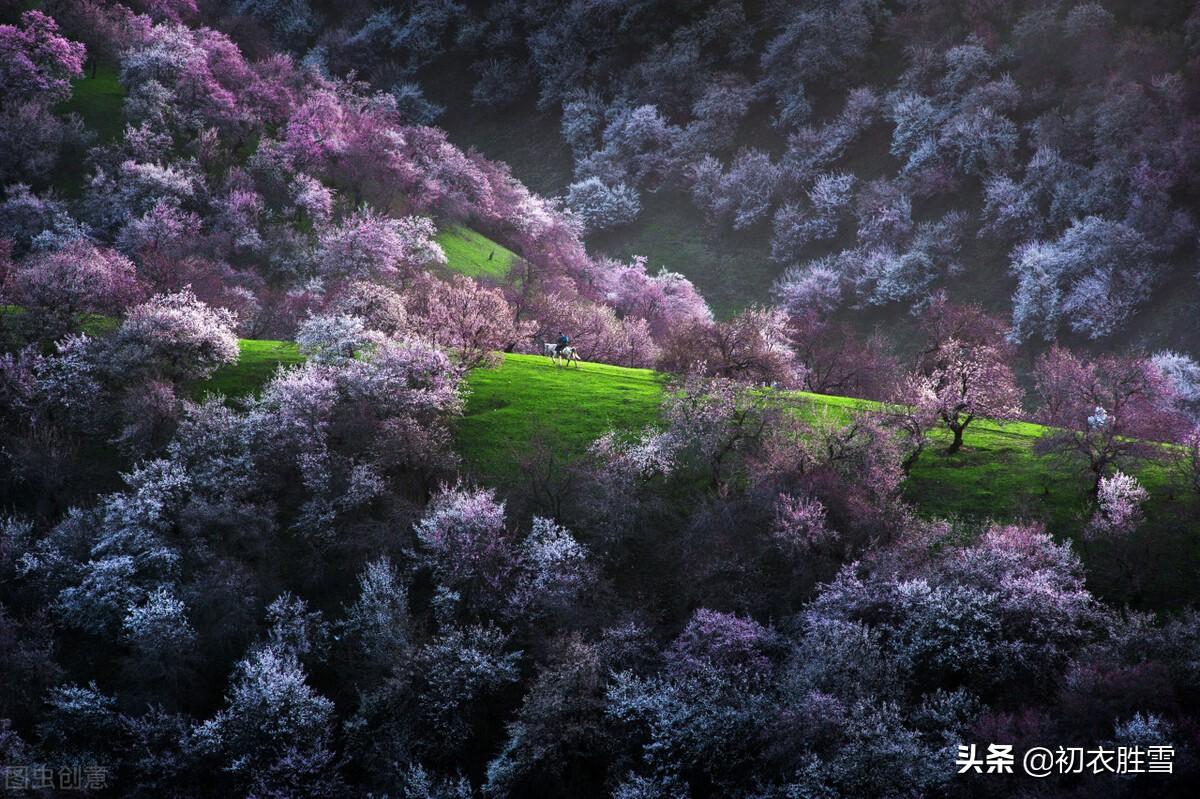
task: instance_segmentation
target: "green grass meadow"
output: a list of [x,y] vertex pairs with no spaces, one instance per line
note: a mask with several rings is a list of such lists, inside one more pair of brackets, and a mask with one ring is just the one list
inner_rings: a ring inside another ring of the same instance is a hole
[[110,66],[102,65],[97,68],[94,78],[88,70],[85,76],[72,82],[72,96],[58,108],[61,113],[74,113],[79,115],[88,129],[95,133],[101,143],[111,141],[120,135],[124,127],[124,118],[122,108],[125,92],[119,81],[117,70]]
[[[1089,481],[1077,464],[1036,453],[1035,444],[1047,428],[1024,422],[1002,423],[980,419],[967,428],[963,449],[950,456],[944,452],[952,437],[938,429],[903,485],[905,496],[922,517],[966,520],[1041,521],[1058,537],[1073,539],[1092,572],[1099,574],[1095,590],[1104,594],[1104,586],[1122,584],[1121,594],[1110,598],[1144,607],[1175,607],[1179,598],[1191,596],[1200,571],[1200,536],[1177,525],[1177,514],[1196,515],[1197,498],[1166,465],[1142,464],[1136,475],[1151,495],[1144,507],[1147,532],[1123,549],[1083,541],[1080,534],[1093,509]],[[593,441],[610,430],[633,432],[657,423],[669,374],[588,362],[560,368],[541,355],[506,354],[498,367],[476,369],[466,377],[466,409],[454,426],[455,447],[463,460],[464,473],[481,484],[506,489],[520,487],[533,454],[541,448],[560,465],[582,455]],[[257,394],[279,369],[301,364],[304,359],[293,341],[241,340],[239,361],[217,370],[208,380],[193,387],[194,400],[217,394],[234,401]],[[883,412],[885,406],[865,400],[800,392],[778,392],[774,398],[805,417],[843,420],[857,412]],[[1140,573],[1156,575],[1152,582],[1129,589],[1122,578],[1138,560]],[[112,319],[88,314],[81,325],[95,335],[112,330]],[[24,310],[9,306],[0,308],[0,330],[19,323]],[[1148,531],[1176,531],[1167,537]]]
[[452,271],[475,278],[484,278],[499,281],[506,277],[512,264],[518,257],[515,253],[485,236],[471,229],[461,225],[451,225],[441,229],[435,239],[447,255],[447,267]]
[[[584,362],[577,367],[556,367],[540,355],[507,354],[499,367],[475,369],[467,378],[467,408],[455,428],[456,443],[468,473],[480,482],[503,485],[520,479],[520,470],[533,442],[543,442],[568,459],[583,453],[591,442],[611,429],[634,431],[656,423],[668,376],[659,372]],[[1032,423],[977,420],[966,431],[964,447],[952,456],[944,453],[951,439],[947,431],[937,430],[906,481],[905,494],[923,516],[948,518],[1043,519],[1056,533],[1077,533],[1091,511],[1088,480],[1075,466],[1034,452],[1034,445],[1047,429]],[[257,392],[280,367],[303,361],[294,343],[242,340],[240,362],[223,368],[197,390],[239,397]],[[844,420],[856,411],[882,412],[879,402],[790,391],[783,400],[807,417],[827,415]],[[1179,494],[1173,475],[1162,466],[1146,464],[1137,473],[1152,495],[1145,509],[1151,518],[1171,504],[1164,501]]]
[[456,429],[457,446],[469,471],[484,482],[504,482],[517,476],[522,457],[528,452],[531,442],[542,440],[558,448],[566,456],[581,454],[591,442],[610,430],[639,430],[657,421],[666,375],[646,369],[631,369],[587,362],[568,367],[556,367],[544,356],[509,354],[498,368],[474,370],[466,379],[469,392],[465,414]]
[[284,341],[240,339],[239,344],[239,361],[219,369],[204,383],[197,387],[197,396],[211,393],[233,398],[238,398],[257,393],[271,378],[279,368],[302,363],[304,359],[295,343]]
[[[464,414],[455,427],[456,444],[468,473],[482,483],[504,485],[520,479],[521,466],[533,443],[541,442],[566,459],[580,455],[596,439],[610,430],[636,431],[657,423],[668,375],[648,369],[634,369],[589,362],[559,368],[540,355],[506,354],[498,367],[475,369],[466,378],[467,400]],[[1088,479],[1077,466],[1035,452],[1034,445],[1048,430],[1038,424],[978,419],[967,429],[962,450],[950,456],[944,452],[952,437],[943,429],[934,430],[926,449],[912,469],[904,487],[907,499],[925,516],[951,518],[1040,519],[1058,533],[1078,533],[1091,511]],[[239,361],[218,369],[208,380],[194,387],[194,398],[216,393],[235,400],[258,393],[279,369],[304,362],[294,342],[241,339]],[[872,401],[802,392],[780,393],[780,399],[808,418],[826,416],[843,421],[856,412],[883,412],[886,406]],[[1149,519],[1169,512],[1186,493],[1168,468],[1152,463],[1141,466],[1136,475],[1152,495],[1145,507]],[[99,315],[87,315],[81,327],[94,336],[111,331],[115,321]],[[0,322],[18,325],[24,309],[6,306]]]

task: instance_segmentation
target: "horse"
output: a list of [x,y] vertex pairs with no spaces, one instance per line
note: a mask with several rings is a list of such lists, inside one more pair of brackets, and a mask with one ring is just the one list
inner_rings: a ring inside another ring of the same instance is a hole
[[576,349],[572,346],[564,346],[560,354],[556,344],[549,342],[544,342],[544,353],[555,365],[562,366],[564,360],[568,368],[573,361],[578,369],[580,360]]

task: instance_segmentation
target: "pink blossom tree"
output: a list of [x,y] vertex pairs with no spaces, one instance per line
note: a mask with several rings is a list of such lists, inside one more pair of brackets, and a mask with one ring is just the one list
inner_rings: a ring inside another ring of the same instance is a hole
[[950,304],[943,295],[937,295],[930,304],[923,317],[923,327],[927,335],[926,346],[919,358],[916,378],[923,386],[909,385],[913,394],[909,399],[937,415],[953,434],[953,440],[946,452],[955,453],[962,447],[964,430],[976,418],[982,416],[1003,420],[1015,418],[1021,413],[1021,394],[1011,367],[1012,349],[1006,340],[1006,330],[1000,322],[975,306],[958,306]]
[[379,334],[368,331],[364,320],[358,316],[342,314],[316,314],[308,317],[299,327],[296,334],[296,343],[301,353],[311,362],[340,364],[352,359],[379,338]]
[[596,294],[621,314],[646,320],[655,339],[662,342],[674,331],[694,323],[711,321],[712,315],[705,301],[689,280],[681,274],[664,269],[655,275],[648,274],[645,257],[637,256],[627,264],[602,259],[594,263],[588,276]]
[[782,549],[790,553],[807,553],[830,541],[838,539],[838,533],[828,528],[826,507],[816,498],[780,494],[776,500],[774,524],[771,529],[771,535]]
[[364,281],[355,281],[341,287],[334,297],[330,309],[337,314],[360,317],[369,329],[376,330],[390,336],[399,336],[410,331],[409,319],[404,297],[398,292],[380,284]]
[[931,356],[929,370],[921,378],[928,390],[919,390],[913,400],[939,417],[954,436],[946,451],[952,455],[962,447],[964,430],[975,418],[982,417],[1003,420],[1015,418],[1021,414],[1020,392],[1011,368],[1007,362],[1007,352],[1003,344],[985,345],[971,345],[950,338]]
[[157,20],[163,20],[176,23],[185,22],[195,19],[198,14],[197,0],[137,0],[136,5],[144,10],[148,15]]
[[1082,459],[1092,477],[1094,490],[1098,490],[1110,467],[1165,457],[1168,449],[1161,444],[1180,440],[1188,428],[1186,416],[1177,409],[1174,393],[1161,371],[1147,358],[1106,355],[1089,361],[1060,347],[1054,347],[1038,359],[1035,369],[1035,387],[1042,403],[1036,418],[1053,428],[1038,443],[1039,449]]
[[[841,535],[818,536],[823,546],[836,544],[848,551],[896,530],[898,524],[908,517],[899,493],[904,478],[902,449],[896,435],[877,414],[860,413],[848,420],[826,416],[803,418],[787,413],[775,417],[763,436],[763,441],[749,461],[749,477],[757,495],[772,503],[780,502],[780,495],[820,502],[824,509],[827,529]],[[780,523],[795,510],[799,519],[811,523],[817,510],[814,506],[788,508],[777,506],[777,519]]]
[[668,392],[663,411],[667,427],[663,438],[644,438],[640,450],[652,468],[661,468],[668,464],[689,464],[707,477],[710,485],[716,491],[727,491],[729,483],[741,472],[749,456],[761,444],[773,418],[763,394],[728,378],[710,377],[699,371],[692,371]]
[[727,677],[744,678],[763,675],[773,667],[771,655],[777,642],[775,634],[752,619],[702,608],[696,610],[665,654],[668,672],[679,676],[713,670]]
[[218,367],[236,361],[240,352],[234,331],[235,319],[231,312],[223,308],[213,308],[198,300],[189,287],[177,293],[157,296],[131,310],[118,330],[115,341],[116,359],[126,370],[145,373],[161,379],[179,381],[203,379]]
[[811,392],[854,396],[875,399],[887,398],[892,388],[889,384],[898,367],[887,351],[886,342],[878,335],[862,340],[849,324],[835,322],[817,310],[806,310],[789,317],[786,330],[787,339],[804,374],[803,389]]
[[1092,518],[1085,529],[1085,536],[1089,538],[1120,537],[1133,533],[1143,520],[1141,506],[1149,495],[1136,478],[1118,470],[1109,476],[1105,476],[1100,479],[1097,495],[1097,508]]
[[797,387],[803,383],[803,369],[797,362],[787,342],[786,328],[787,320],[780,310],[753,306],[727,321],[700,321],[676,332],[664,351],[663,366],[670,371],[684,374],[697,368],[710,375],[746,382],[777,385],[781,387]]
[[319,235],[316,257],[318,268],[324,276],[357,279],[402,280],[431,265],[445,263],[445,254],[434,239],[436,229],[431,219],[421,217],[389,218],[364,207],[351,216],[323,230]]
[[85,52],[84,44],[71,41],[61,35],[56,20],[40,11],[32,10],[22,14],[20,27],[13,25],[0,25],[0,82],[5,88],[3,104],[5,108],[24,102],[34,102],[44,106],[49,106],[67,99],[71,91],[71,79],[81,76]]
[[5,87],[0,103],[0,179],[7,183],[20,178],[43,179],[57,160],[61,148],[70,141],[79,141],[83,129],[77,117],[63,118],[54,111],[54,106],[70,96],[72,79],[81,76],[85,47],[62,36],[55,20],[40,11],[32,10],[21,15],[21,25],[0,25],[0,84]]
[[620,318],[612,307],[565,293],[544,294],[531,299],[528,315],[535,323],[531,350],[540,352],[540,341],[552,341],[559,331],[568,332],[582,359],[626,366],[653,367],[658,360],[659,349],[651,335],[649,326],[645,320],[635,317]]
[[843,277],[836,258],[825,258],[802,265],[793,266],[786,269],[773,286],[772,293],[778,305],[792,315],[800,317],[810,313],[816,314],[818,319],[822,319],[841,304],[843,291]]
[[463,411],[463,396],[460,390],[462,371],[444,351],[421,339],[382,340],[335,371],[334,376],[339,392],[339,403],[335,416],[345,441],[354,443],[370,454],[382,474],[414,484],[413,491],[430,491],[437,476],[457,463],[452,447],[450,420]]
[[528,339],[533,334],[534,322],[515,322],[513,311],[499,289],[485,287],[468,277],[456,274],[448,282],[428,276],[418,280],[408,307],[410,315],[425,337],[437,345],[450,348],[465,368],[496,363],[499,352],[509,350]]
[[78,320],[79,314],[87,312],[109,314],[118,313],[142,296],[133,263],[115,251],[95,245],[85,240],[77,240],[58,250],[33,254],[17,265],[13,281],[15,297],[33,314],[36,322],[45,334],[54,337],[71,328]]
[[117,64],[122,53],[138,43],[146,41],[154,21],[149,17],[138,13],[123,3],[110,3],[105,0],[75,0],[73,3],[56,3],[55,15],[68,34],[85,45],[92,76],[94,78],[101,63]]
[[929,434],[941,421],[939,406],[930,382],[918,372],[911,372],[902,378],[892,387],[886,416],[888,423],[903,436],[906,453],[902,462],[903,471],[907,474],[920,457],[929,442]]
[[440,585],[459,594],[464,602],[474,609],[495,608],[504,605],[518,566],[518,548],[516,540],[505,519],[505,506],[491,490],[474,490],[461,486],[447,486],[435,497],[414,530]]
[[695,203],[717,219],[728,220],[736,231],[752,226],[769,214],[781,175],[780,167],[772,161],[770,155],[762,150],[748,149],[739,152],[726,171],[722,171],[719,162],[707,155],[693,170],[693,196]]
[[519,588],[512,600],[514,611],[528,618],[547,613],[567,613],[586,592],[595,587],[599,572],[589,558],[588,550],[565,528],[551,520],[534,516],[530,532],[520,544],[520,556],[522,576]]

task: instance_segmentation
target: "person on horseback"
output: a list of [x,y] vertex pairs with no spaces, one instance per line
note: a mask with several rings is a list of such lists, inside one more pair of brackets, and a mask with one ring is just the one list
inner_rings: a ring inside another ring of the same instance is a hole
[[564,332],[560,331],[555,348],[555,354],[561,356],[563,349],[569,345],[569,337]]

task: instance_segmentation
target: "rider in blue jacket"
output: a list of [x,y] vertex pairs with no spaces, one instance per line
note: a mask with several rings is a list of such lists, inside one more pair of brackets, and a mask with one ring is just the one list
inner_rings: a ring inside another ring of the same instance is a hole
[[569,345],[569,337],[564,332],[560,331],[555,350],[557,354],[561,355],[563,349]]

